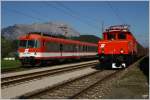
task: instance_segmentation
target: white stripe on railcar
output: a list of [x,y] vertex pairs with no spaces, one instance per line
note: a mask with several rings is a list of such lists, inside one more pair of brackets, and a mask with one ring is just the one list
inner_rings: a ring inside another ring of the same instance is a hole
[[34,52],[31,52],[27,53],[19,53],[19,57],[32,57],[30,56],[37,57],[53,57],[66,56],[83,56],[96,55],[97,53],[98,52],[93,52],[83,53],[77,52],[79,53],[65,53],[63,52],[62,54],[58,52],[59,53],[53,53],[55,52],[51,53],[38,53],[37,51],[36,55]]

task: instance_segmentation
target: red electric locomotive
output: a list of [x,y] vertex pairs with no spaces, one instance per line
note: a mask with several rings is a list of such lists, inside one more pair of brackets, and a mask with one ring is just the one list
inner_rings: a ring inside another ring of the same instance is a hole
[[113,69],[114,68],[124,68],[132,62],[135,58],[143,55],[144,53],[143,48],[136,40],[133,35],[129,30],[129,26],[127,25],[117,25],[115,26],[111,26],[106,29],[103,33],[103,39],[98,42],[98,51],[99,59],[100,63],[111,63]]
[[53,61],[69,59],[74,59],[87,58],[92,57],[92,58],[96,56],[97,52],[97,44],[91,43],[83,42],[72,40],[59,38],[50,36],[46,34],[34,32],[30,33],[29,33],[26,35],[19,37],[19,49],[18,47],[19,58],[22,64],[22,65],[29,64],[33,66],[34,65],[41,64],[39,65],[44,65],[49,61]]

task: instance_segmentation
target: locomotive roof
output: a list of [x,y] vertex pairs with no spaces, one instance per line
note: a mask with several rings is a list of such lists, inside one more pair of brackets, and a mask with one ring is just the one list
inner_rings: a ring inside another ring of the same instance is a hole
[[118,33],[118,35],[121,31],[122,32],[126,34],[130,34],[136,41],[136,39],[132,33],[128,30],[120,29],[114,29],[110,30],[107,30],[102,33],[104,34],[108,33],[108,32],[113,34],[114,33]]
[[129,28],[130,26],[125,24],[123,25],[117,25],[111,26],[105,29],[107,30],[104,31],[124,31],[129,32]]
[[93,43],[78,41],[76,40],[66,39],[55,37],[50,36],[52,35],[45,35],[39,34],[35,33],[37,34],[29,33],[31,34],[27,34],[23,36],[19,37],[19,40],[23,40],[34,39],[40,39],[45,38],[43,39],[49,40],[55,42],[65,43],[70,44],[77,44],[84,45],[97,46],[97,44]]
[[124,33],[133,34],[128,30],[119,30],[115,29],[113,30],[107,30],[103,32],[103,34],[108,33],[118,33],[123,32]]

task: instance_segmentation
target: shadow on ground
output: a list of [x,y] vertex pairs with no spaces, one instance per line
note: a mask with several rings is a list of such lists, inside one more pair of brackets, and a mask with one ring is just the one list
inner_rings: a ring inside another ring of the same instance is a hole
[[146,77],[148,82],[149,82],[149,57],[148,56],[146,57],[140,62],[138,67],[139,67],[142,72],[143,72]]
[[93,67],[91,67],[97,70],[119,70],[117,69],[112,69],[111,65],[112,64],[108,63],[103,64],[99,63],[97,64]]
[[47,64],[43,65],[44,66],[39,65],[33,66],[29,65],[21,66],[21,67],[29,69],[32,68],[30,69],[34,68],[47,67],[49,67],[57,65],[70,64],[83,62],[88,61],[95,60],[97,59],[92,59],[88,58],[90,59],[86,58],[88,59],[73,59],[61,60],[51,61],[47,61]]

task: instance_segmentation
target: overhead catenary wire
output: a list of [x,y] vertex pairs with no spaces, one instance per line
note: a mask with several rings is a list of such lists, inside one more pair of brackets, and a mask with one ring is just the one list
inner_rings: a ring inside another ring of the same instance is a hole
[[[43,22],[43,18],[36,17],[26,13],[24,13],[18,10],[14,9],[11,9],[5,8],[12,13],[13,13],[23,16],[33,19],[39,21]],[[34,11],[36,10],[31,9],[33,10],[29,9],[32,11]],[[35,29],[39,29],[36,27],[35,25]],[[36,11],[36,12],[37,12],[38,11]]]
[[115,15],[118,20],[121,20],[119,21],[123,24],[127,24],[126,23],[123,19],[119,14],[116,9],[112,6],[110,2],[108,1],[107,3],[110,8]]
[[81,21],[80,22],[89,26],[92,28],[97,29],[99,28],[96,28],[97,26],[91,24],[85,21],[78,16],[73,14],[73,13],[70,12],[66,10],[60,8],[56,6],[51,3],[52,4],[48,3],[46,3],[42,2],[49,7],[51,7],[57,9],[57,10],[62,12],[63,13],[68,15],[75,19],[77,19],[77,21]]
[[35,19],[39,21],[43,21],[41,18],[30,15],[19,11],[15,9],[10,9],[6,8],[7,10],[13,13],[17,13],[16,14],[25,16],[29,18]]
[[[43,3],[50,7],[51,5],[53,9],[54,8],[72,17],[76,19],[82,23],[83,23],[91,27],[91,28],[98,29],[96,25],[92,25],[92,24],[82,19],[81,17],[74,14],[69,11],[67,11],[63,9],[61,9],[55,6],[48,3]],[[9,12],[15,13],[19,15],[34,19],[39,21],[43,21],[43,18],[42,18],[35,16],[34,16],[30,14],[28,14],[18,10],[19,9],[13,9],[15,8],[9,9],[7,7],[7,10],[11,11]],[[35,13],[39,12],[32,9],[30,10],[33,11]],[[71,10],[71,9],[70,8],[70,10]],[[43,16],[43,15],[42,14],[42,16]]]
[[74,10],[64,4],[60,2],[55,2],[56,4],[60,6],[73,13],[74,14],[75,14],[81,18],[81,17],[85,17],[83,18],[86,19],[91,22],[97,24],[97,19],[96,19],[89,17],[77,12],[77,11]]
[[[73,13],[74,14],[75,14],[81,18],[84,18],[84,20],[87,19],[85,20],[91,23],[95,23],[95,26],[98,27],[97,30],[98,28],[99,30],[99,26],[96,25],[98,21],[97,19],[87,16],[83,15],[84,14],[79,13],[76,11],[72,9],[64,4],[60,2],[55,2],[56,4],[60,6]],[[101,21],[101,27],[105,26],[104,25],[104,21]],[[103,27],[101,31],[103,32]]]
[[[93,23],[97,24],[98,20],[96,19],[88,16],[86,16],[82,14],[77,12],[77,11],[73,10],[71,8],[60,2],[55,2],[57,4],[61,6],[67,10],[69,10],[71,12],[79,16],[80,15],[80,17],[84,17],[84,19],[87,19],[89,21]],[[104,22],[103,20],[101,21],[101,26],[102,28],[101,31],[103,32]],[[97,28],[98,30],[99,28]],[[96,25],[97,26],[97,25]],[[98,27],[99,27],[99,26]]]

